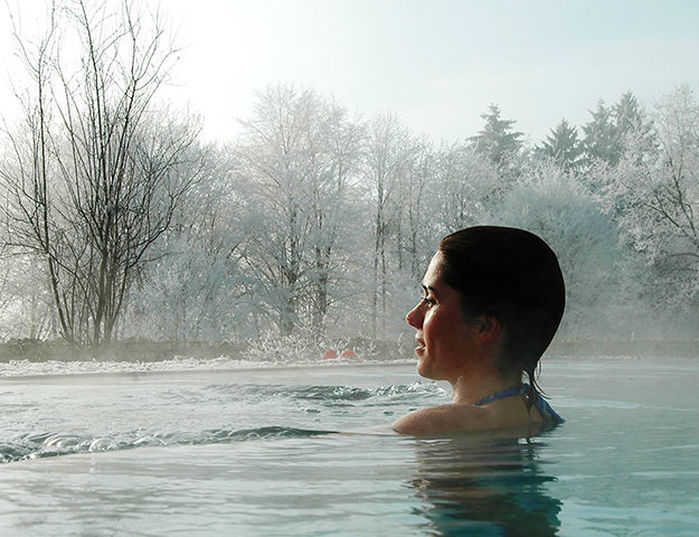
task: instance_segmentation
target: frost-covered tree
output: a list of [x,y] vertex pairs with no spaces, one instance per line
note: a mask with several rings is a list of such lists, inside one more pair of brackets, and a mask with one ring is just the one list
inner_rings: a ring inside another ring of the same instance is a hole
[[631,147],[637,159],[647,159],[657,154],[658,144],[652,120],[647,115],[632,92],[628,91],[622,95],[613,108],[614,120],[621,150],[621,159]]
[[252,117],[243,122],[244,131],[239,151],[244,167],[242,172],[249,187],[246,194],[256,210],[248,212],[244,224],[246,236],[241,252],[244,267],[253,277],[252,291],[258,300],[261,315],[278,327],[282,334],[288,335],[302,328],[313,328],[316,333],[322,332],[326,315],[332,303],[340,297],[333,289],[342,273],[342,260],[345,255],[343,235],[355,216],[349,198],[353,187],[358,155],[358,132],[349,120],[343,107],[324,100],[312,90],[298,91],[289,85],[275,85],[260,93]]
[[392,271],[390,255],[391,241],[400,225],[400,208],[405,202],[404,194],[411,175],[411,171],[419,146],[410,133],[393,114],[385,114],[372,117],[367,127],[362,161],[363,165],[364,184],[368,187],[373,208],[373,249],[371,303],[371,333],[373,337],[385,335],[390,291],[389,277]]
[[488,159],[471,147],[458,144],[445,148],[441,151],[433,183],[437,203],[433,214],[437,219],[437,235],[444,235],[485,220],[492,208],[501,202],[504,192],[501,192],[497,168]]
[[584,134],[583,143],[588,167],[594,166],[595,161],[601,161],[611,166],[615,166],[618,162],[623,148],[617,127],[614,121],[613,112],[605,105],[604,101],[599,100],[595,110],[590,111],[592,118],[585,124],[582,127]]
[[612,167],[617,165],[625,152],[629,138],[633,138],[637,150],[642,147],[638,144],[643,141],[643,146],[646,151],[652,151],[655,144],[651,126],[644,111],[631,91],[627,91],[621,96],[618,102],[611,107],[607,107],[603,101],[599,101],[596,109],[591,111],[592,119],[582,127],[585,135],[582,143],[585,153],[585,158],[588,170],[594,168],[597,163],[601,162]]
[[335,102],[329,102],[326,106],[322,137],[325,143],[324,156],[325,161],[312,188],[311,207],[313,214],[312,237],[313,259],[309,277],[312,286],[310,295],[311,325],[316,334],[324,336],[327,323],[327,317],[332,307],[343,301],[347,295],[347,266],[357,259],[354,254],[356,242],[362,235],[357,233],[356,224],[360,218],[357,208],[356,194],[361,165],[360,161],[361,155],[360,147],[362,131],[359,125],[349,119],[346,108]]
[[617,132],[622,137],[642,129],[647,130],[647,120],[643,111],[638,101],[632,92],[630,91],[624,93],[613,107],[612,111]]
[[582,144],[578,138],[577,128],[569,124],[566,119],[562,119],[551,131],[550,133],[542,143],[536,150],[537,154],[551,159],[560,167],[567,172],[577,172],[580,170],[583,150]]
[[544,163],[531,168],[524,173],[519,183],[508,194],[504,203],[493,215],[493,221],[530,230],[543,238],[551,246],[558,256],[566,285],[566,310],[561,329],[561,337],[591,336],[599,337],[603,333],[611,333],[620,327],[618,321],[625,317],[615,305],[622,302],[624,308],[631,309],[634,305],[624,304],[621,299],[618,267],[620,259],[617,247],[617,231],[610,217],[604,214],[598,202],[576,176],[551,163]]
[[656,296],[661,303],[687,305],[696,300],[699,283],[699,150],[699,107],[691,90],[685,85],[665,97],[658,105],[654,115],[655,137],[658,151],[652,152],[647,151],[647,138],[642,135],[629,139],[629,147],[618,167],[601,180],[606,186],[602,200],[610,213],[614,214],[627,240],[635,250],[642,253],[653,267],[657,285]]
[[[151,247],[170,226],[176,207],[197,176],[187,162],[198,135],[198,125],[154,106],[153,99],[176,56],[157,20],[146,19],[126,0],[111,12],[112,4],[96,4],[78,0],[54,8],[49,30],[36,46],[20,38],[18,50],[30,76],[31,90],[19,96],[24,108],[24,126],[10,135],[10,150],[0,172],[8,200],[5,216],[9,227],[9,242],[16,250],[33,254],[45,268],[62,337],[69,341],[98,344],[111,339],[133,284],[147,262]],[[61,48],[67,43],[77,46],[78,59]]]
[[164,235],[152,253],[153,261],[142,274],[128,310],[123,329],[126,334],[144,336],[156,339],[200,341],[237,341],[255,333],[250,321],[253,317],[250,301],[245,300],[247,294],[246,281],[240,269],[238,251],[244,238],[242,227],[243,213],[249,209],[236,179],[237,163],[231,146],[201,148],[206,153],[199,180],[189,191],[173,218],[174,224]]
[[517,121],[502,118],[499,106],[491,103],[487,112],[480,115],[485,122],[484,126],[476,135],[468,139],[473,148],[479,153],[485,155],[487,159],[502,172],[520,152],[523,146],[523,133],[512,129]]
[[0,259],[0,339],[20,338],[34,340],[58,336],[50,289],[41,265],[37,263],[35,257],[30,255],[15,254]]

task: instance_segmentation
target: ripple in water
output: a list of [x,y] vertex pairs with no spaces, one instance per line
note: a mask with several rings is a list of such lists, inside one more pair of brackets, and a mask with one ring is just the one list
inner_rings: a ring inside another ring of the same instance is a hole
[[220,444],[259,440],[305,438],[335,433],[336,431],[317,430],[278,426],[268,426],[248,429],[222,429],[206,430],[196,434],[184,432],[154,433],[133,432],[114,437],[99,437],[95,438],[66,433],[42,433],[25,435],[8,443],[0,444],[0,463],[4,463],[70,454],[124,450],[142,447],[153,447]]

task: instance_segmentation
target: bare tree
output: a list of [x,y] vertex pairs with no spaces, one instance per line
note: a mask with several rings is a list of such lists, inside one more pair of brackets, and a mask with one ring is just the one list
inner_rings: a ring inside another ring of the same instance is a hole
[[498,169],[482,155],[476,152],[473,148],[461,145],[453,145],[441,151],[435,179],[436,188],[434,213],[438,221],[438,234],[442,235],[453,232],[461,228],[481,222],[486,219],[490,209],[501,202]]
[[[50,30],[36,48],[18,37],[20,51],[32,79],[34,91],[24,101],[26,130],[11,135],[14,158],[1,169],[8,197],[7,212],[12,246],[35,252],[45,262],[62,336],[69,341],[98,344],[110,340],[136,274],[148,260],[147,252],[162,233],[170,227],[175,209],[197,176],[197,166],[189,163],[191,147],[197,142],[198,128],[193,120],[177,121],[169,111],[153,107],[153,97],[167,75],[176,51],[166,41],[165,33],[155,18],[151,27],[128,0],[121,1],[119,13],[109,12],[107,1],[95,7],[82,0],[77,0],[53,9]],[[62,43],[80,43],[80,61],[63,52]]]
[[342,107],[325,101],[312,91],[297,91],[292,86],[276,85],[261,91],[253,117],[243,123],[245,130],[240,150],[247,167],[244,173],[250,186],[249,198],[257,205],[248,224],[249,232],[243,253],[247,267],[256,280],[258,298],[283,335],[288,335],[302,327],[310,326],[316,334],[323,332],[326,313],[336,297],[330,287],[340,271],[342,222],[346,224],[347,202],[357,158],[358,131],[348,120]]
[[139,276],[138,282],[120,326],[127,333],[133,333],[157,339],[207,341],[235,340],[243,337],[250,331],[251,305],[245,300],[246,290],[238,265],[240,261],[237,251],[244,237],[240,222],[246,198],[240,195],[235,177],[238,166],[234,149],[227,146],[210,145],[196,149],[206,153],[205,166],[197,183],[191,188],[173,216],[173,224],[161,237],[149,252],[148,257],[154,259]]
[[343,261],[351,261],[344,256],[348,250],[342,246],[355,221],[352,206],[349,200],[350,194],[355,190],[359,161],[359,148],[361,140],[361,131],[356,124],[348,120],[346,109],[334,103],[327,103],[324,114],[322,141],[324,158],[313,183],[311,191],[311,208],[313,212],[312,240],[314,257],[314,264],[310,276],[312,283],[311,303],[312,315],[311,325],[317,334],[324,334],[327,314],[334,301],[347,293],[335,293],[332,285],[341,279]]
[[389,254],[389,238],[399,221],[399,211],[394,210],[402,205],[402,200],[396,199],[404,189],[399,186],[407,180],[417,146],[409,132],[400,124],[396,116],[391,114],[375,116],[369,123],[364,153],[365,179],[371,190],[375,210],[374,217],[373,282],[371,303],[372,313],[372,336],[385,335],[388,294]]
[[414,151],[407,163],[404,181],[397,185],[400,190],[400,202],[395,209],[401,214],[396,229],[397,269],[405,272],[413,282],[419,281],[434,247],[435,234],[434,205],[434,192],[432,188],[436,172],[436,155],[429,143],[425,140],[421,140],[414,145]]

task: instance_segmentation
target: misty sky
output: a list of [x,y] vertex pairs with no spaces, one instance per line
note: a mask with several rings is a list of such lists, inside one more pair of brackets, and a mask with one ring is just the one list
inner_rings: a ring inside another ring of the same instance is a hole
[[[236,118],[249,115],[256,91],[273,82],[289,82],[334,96],[352,110],[366,115],[379,111],[394,110],[409,129],[437,140],[453,141],[475,134],[483,122],[479,116],[491,102],[499,104],[505,117],[517,120],[517,128],[527,134],[531,142],[539,142],[563,116],[576,125],[586,122],[599,97],[611,103],[630,88],[646,106],[684,82],[699,90],[699,2],[692,0],[584,0],[518,0],[148,0],[148,5],[159,6],[184,49],[165,95],[179,106],[189,102],[190,110],[204,114],[206,138],[231,139],[237,131]],[[0,62],[8,53],[7,7],[2,6]],[[9,0],[11,5],[21,4],[24,11],[38,13],[46,2]],[[3,69],[1,81],[5,87],[12,73]],[[28,15],[23,22],[26,27],[36,15]]]

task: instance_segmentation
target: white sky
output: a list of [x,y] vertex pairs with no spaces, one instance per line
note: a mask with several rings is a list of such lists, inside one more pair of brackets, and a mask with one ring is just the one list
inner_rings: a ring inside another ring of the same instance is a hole
[[[206,138],[232,140],[238,128],[236,118],[249,116],[256,91],[273,82],[288,82],[334,96],[352,111],[366,115],[381,111],[395,111],[408,128],[436,140],[454,141],[472,135],[483,125],[480,116],[491,102],[499,104],[504,117],[517,120],[516,128],[526,133],[532,142],[539,142],[563,116],[576,125],[586,122],[599,97],[614,103],[625,90],[632,90],[643,104],[650,105],[683,82],[699,91],[699,0],[193,0],[146,0],[147,4],[160,7],[183,49],[173,77],[176,84],[165,89],[168,99],[204,116]],[[36,25],[36,14],[44,11],[45,0],[7,0],[11,6],[21,5],[24,28]],[[12,49],[6,5],[0,5],[0,66]],[[7,87],[14,74],[5,67],[0,73],[0,102],[7,103]]]

